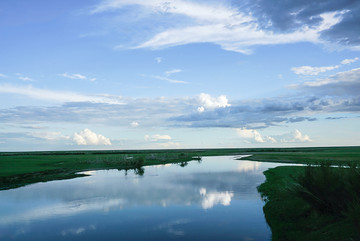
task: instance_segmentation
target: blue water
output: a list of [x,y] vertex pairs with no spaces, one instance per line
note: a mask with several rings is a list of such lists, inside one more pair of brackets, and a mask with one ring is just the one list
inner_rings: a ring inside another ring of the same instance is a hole
[[131,171],[105,170],[85,172],[90,176],[66,180],[39,183],[15,189],[0,192],[0,240],[158,240],[271,240],[271,231],[264,218],[262,208],[264,204],[255,188],[266,179],[262,173],[266,169],[280,165],[273,163],[265,163],[237,160],[233,157],[224,157],[204,157],[201,163],[193,161],[184,167],[174,164],[145,167],[145,172],[143,176],[136,175]]

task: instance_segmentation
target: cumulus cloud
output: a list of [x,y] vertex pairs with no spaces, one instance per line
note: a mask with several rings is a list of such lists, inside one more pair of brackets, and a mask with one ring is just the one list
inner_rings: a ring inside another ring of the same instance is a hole
[[292,132],[287,134],[285,134],[281,137],[280,142],[285,143],[290,143],[307,142],[312,142],[313,140],[307,135],[302,134],[299,130],[298,131],[297,129]]
[[293,132],[294,140],[302,142],[310,142],[312,141],[308,135],[304,135],[298,130],[296,130]]
[[167,135],[153,134],[155,135],[145,135],[144,138],[146,141],[153,141],[155,142],[161,140],[170,140],[172,139],[171,136]]
[[198,113],[199,112],[203,112],[207,109],[223,108],[231,106],[232,105],[228,103],[228,100],[226,96],[225,95],[221,95],[217,97],[212,97],[211,95],[203,93],[202,93],[197,97],[200,107],[197,108]]
[[[143,18],[157,14],[161,15],[166,20],[167,16],[170,21],[159,21],[162,27],[153,29],[152,34],[149,38],[135,47],[138,48],[160,48],[193,43],[203,43],[205,42],[218,44],[225,50],[239,52],[247,54],[251,53],[251,46],[261,45],[284,44],[302,42],[322,43],[324,40],[320,38],[322,32],[330,29],[341,22],[346,12],[339,10],[335,8],[330,11],[320,12],[311,18],[316,20],[316,24],[306,23],[299,27],[290,30],[282,31],[277,31],[262,24],[261,16],[267,16],[267,13],[261,13],[262,10],[266,11],[268,9],[257,9],[257,4],[249,4],[246,9],[231,4],[231,2],[199,2],[179,0],[180,1],[154,0],[142,1],[138,0],[132,1],[107,0],[100,3],[92,10],[92,14],[108,11],[112,11],[121,9],[127,6],[132,6],[132,9],[142,8],[143,12],[152,13],[150,14],[144,14]],[[283,22],[287,22],[287,19],[282,19]],[[175,17],[179,21],[173,21]],[[270,9],[274,9],[273,5]]]
[[78,133],[74,133],[73,138],[73,139],[77,145],[112,145],[110,139],[100,134],[97,134],[86,128],[82,131]]
[[130,123],[130,126],[133,127],[138,127],[139,125],[139,123],[135,121],[134,121]]
[[249,129],[243,128],[240,128],[236,129],[237,134],[242,138],[253,140],[256,142],[260,142],[261,143],[265,142],[265,141],[261,134],[256,130]]

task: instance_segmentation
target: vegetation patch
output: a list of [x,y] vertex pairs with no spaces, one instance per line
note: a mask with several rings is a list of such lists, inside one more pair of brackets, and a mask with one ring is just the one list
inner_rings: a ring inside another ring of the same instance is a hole
[[285,166],[279,167],[265,171],[266,182],[259,186],[258,189],[266,203],[264,207],[265,216],[268,223],[272,230],[272,240],[359,240],[360,234],[360,175],[358,166],[350,163],[350,166],[332,167],[328,164],[324,164],[319,166],[293,167]]

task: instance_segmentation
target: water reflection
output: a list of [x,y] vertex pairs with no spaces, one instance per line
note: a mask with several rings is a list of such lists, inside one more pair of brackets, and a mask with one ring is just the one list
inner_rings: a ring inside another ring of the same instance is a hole
[[[235,160],[231,157],[207,157],[201,162],[190,162],[186,165],[170,164],[143,168],[134,172],[111,170],[84,172],[90,176],[74,179],[35,184],[20,188],[0,192],[0,239],[19,240],[25,239],[36,240],[60,239],[69,236],[78,237],[79,240],[86,239],[86,234],[97,240],[96,235],[107,232],[108,237],[98,239],[117,240],[120,234],[122,238],[130,240],[142,239],[142,237],[150,237],[162,239],[174,236],[211,240],[212,238],[219,239],[221,235],[226,234],[229,239],[236,239],[240,240],[247,237],[253,240],[267,240],[270,236],[270,231],[266,224],[262,212],[262,202],[256,189],[265,179],[262,172],[269,167],[268,163],[263,163]],[[123,236],[122,230],[134,231],[133,236]]]

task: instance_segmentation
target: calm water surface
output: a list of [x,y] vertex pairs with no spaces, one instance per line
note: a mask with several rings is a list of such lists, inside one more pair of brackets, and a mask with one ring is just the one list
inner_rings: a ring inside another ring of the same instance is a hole
[[266,222],[262,211],[263,203],[256,189],[265,179],[262,172],[268,168],[278,166],[278,163],[265,163],[236,160],[232,157],[225,157],[204,157],[201,163],[194,161],[184,167],[174,164],[146,167],[143,176],[136,175],[130,170],[125,176],[125,171],[109,170],[85,172],[91,176],[67,180],[56,181],[35,184],[15,189],[0,192],[0,240],[162,240],[167,239],[184,240],[271,240],[271,231]]

